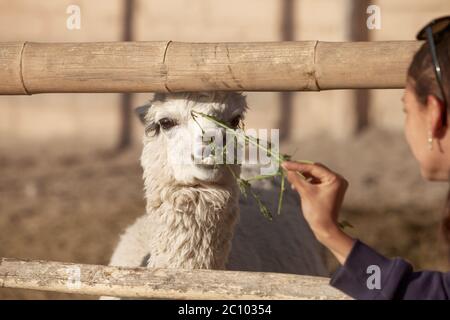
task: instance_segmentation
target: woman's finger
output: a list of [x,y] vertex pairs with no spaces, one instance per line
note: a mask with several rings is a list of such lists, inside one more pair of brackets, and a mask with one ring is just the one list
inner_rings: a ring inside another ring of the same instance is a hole
[[321,164],[317,163],[312,164],[306,163],[302,163],[287,161],[282,163],[282,167],[289,171],[298,171],[302,173],[307,173],[311,176],[320,180],[326,179],[327,178],[334,177],[336,174],[325,166]]
[[299,176],[296,171],[288,171],[287,174],[287,178],[288,180],[295,189],[296,190],[299,192],[301,192],[305,190],[305,188],[307,188],[309,183]]

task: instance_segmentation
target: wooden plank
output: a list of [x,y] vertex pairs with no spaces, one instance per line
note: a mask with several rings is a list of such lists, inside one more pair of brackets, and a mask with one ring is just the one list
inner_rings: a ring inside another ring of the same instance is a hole
[[307,91],[318,90],[314,77],[314,55],[315,41],[307,41],[303,42],[278,42],[256,43],[218,43],[214,44],[190,43],[171,43],[167,52],[166,61],[168,68],[168,78],[167,87],[172,91],[230,90],[237,91]]
[[99,295],[134,298],[191,299],[349,299],[346,295],[328,285],[329,279],[325,278],[287,274],[231,271],[207,270],[150,269],[144,268],[126,268],[96,265],[77,264],[34,260],[22,260],[4,258],[0,259],[0,287],[28,289],[94,295]]
[[398,88],[403,87],[406,81],[407,69],[412,59],[414,53],[419,49],[421,42],[397,41],[389,42],[346,42],[341,43],[319,42],[316,50],[320,53],[316,56],[317,74],[317,80],[321,88],[359,89],[362,88]]
[[406,72],[413,55],[422,43],[415,41],[364,42],[324,42],[314,41],[292,42],[216,43],[190,43],[161,41],[157,42],[52,43],[0,43],[0,94],[25,94],[71,92],[149,92],[212,91],[218,90],[231,91],[310,91],[357,88],[404,88]]
[[21,61],[22,51],[24,46],[24,42],[10,42],[8,43],[0,43],[0,95],[7,94],[15,95],[16,94],[27,94],[22,81],[22,70]]
[[164,84],[166,77],[166,71],[163,62],[166,42],[111,42],[109,43],[27,43],[23,55],[23,77],[27,91],[33,94],[38,93],[91,92],[144,92],[151,88],[155,91],[166,91]]

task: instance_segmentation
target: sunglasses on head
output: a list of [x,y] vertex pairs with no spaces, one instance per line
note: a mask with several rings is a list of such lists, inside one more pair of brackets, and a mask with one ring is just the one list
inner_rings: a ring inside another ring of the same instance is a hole
[[426,40],[428,43],[434,66],[435,73],[436,79],[438,84],[445,108],[444,107],[445,113],[443,119],[445,125],[446,125],[447,111],[447,105],[446,96],[443,88],[442,81],[442,76],[440,64],[437,56],[436,45],[441,39],[444,33],[450,31],[450,16],[446,16],[433,20],[420,30],[416,36],[417,40]]

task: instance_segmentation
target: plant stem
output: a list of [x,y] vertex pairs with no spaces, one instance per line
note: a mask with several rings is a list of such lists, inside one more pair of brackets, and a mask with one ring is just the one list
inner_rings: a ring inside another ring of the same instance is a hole
[[[242,193],[246,196],[246,191],[248,190],[257,203],[263,215],[272,221],[272,216],[270,212],[258,195],[254,193],[251,187],[250,181],[261,180],[280,176],[281,180],[280,185],[280,190],[277,209],[278,216],[281,212],[283,197],[285,189],[285,174],[283,169],[279,169],[275,174],[269,175],[261,175],[246,179],[241,178],[236,176],[232,169],[226,164],[225,164],[232,174],[235,179],[239,184]],[[211,121],[220,127],[230,131],[237,137],[243,138],[246,143],[250,143],[254,145],[258,148],[264,151],[278,162],[280,168],[281,162],[290,160],[291,156],[281,154],[261,145],[258,139],[247,135],[230,127],[222,121],[201,112],[191,111],[191,114],[194,120],[204,133],[203,129],[198,122],[196,118],[197,116],[201,116]],[[313,162],[305,160],[300,160],[299,162],[312,164]],[[299,172],[295,172],[303,179],[306,180],[305,176]],[[226,155],[226,145],[224,151]]]
[[285,190],[285,178],[283,170],[280,170],[281,176],[281,182],[279,198],[277,211],[277,215],[280,215],[281,213],[282,204],[284,192]]

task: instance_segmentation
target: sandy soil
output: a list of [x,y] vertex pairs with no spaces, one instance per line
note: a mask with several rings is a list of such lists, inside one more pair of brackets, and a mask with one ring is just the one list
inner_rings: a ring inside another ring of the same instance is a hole
[[[141,172],[138,160],[140,150],[138,145],[126,153],[116,154],[106,151],[96,151],[80,148],[74,150],[66,145],[53,144],[39,147],[5,146],[0,147],[0,256],[31,259],[41,259],[83,263],[107,264],[120,232],[144,211]],[[448,268],[444,247],[437,235],[442,205],[448,186],[444,184],[427,183],[422,180],[417,167],[401,135],[387,132],[368,131],[352,142],[341,142],[322,136],[306,141],[288,143],[282,148],[291,154],[297,148],[295,157],[323,162],[347,177],[351,184],[343,209],[343,216],[355,226],[350,232],[389,256],[399,255],[408,259],[417,267],[444,270]],[[0,289],[0,299],[86,298],[87,297],[20,290]],[[336,265],[335,261],[329,258],[330,272]]]

